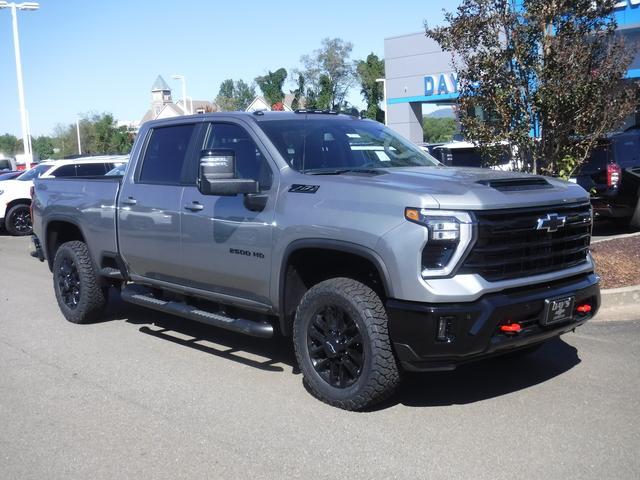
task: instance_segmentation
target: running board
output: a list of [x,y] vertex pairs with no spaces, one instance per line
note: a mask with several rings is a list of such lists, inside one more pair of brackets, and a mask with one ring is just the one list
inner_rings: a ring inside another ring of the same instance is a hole
[[271,338],[274,332],[273,327],[270,323],[239,318],[232,318],[219,313],[215,313],[203,310],[197,307],[181,302],[163,300],[153,297],[144,287],[128,286],[121,290],[121,297],[124,301],[166,313],[175,315],[199,322],[239,333],[262,338]]

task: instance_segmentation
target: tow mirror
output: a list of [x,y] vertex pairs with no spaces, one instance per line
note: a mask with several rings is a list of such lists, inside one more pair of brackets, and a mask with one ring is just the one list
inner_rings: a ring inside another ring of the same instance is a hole
[[251,179],[242,179],[236,178],[235,167],[235,152],[230,149],[207,149],[201,151],[199,164],[198,187],[199,191],[205,195],[232,196],[244,193],[258,193],[258,182]]

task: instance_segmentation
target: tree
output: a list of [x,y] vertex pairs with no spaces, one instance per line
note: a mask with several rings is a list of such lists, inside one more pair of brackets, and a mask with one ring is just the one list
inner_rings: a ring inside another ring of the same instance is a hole
[[454,135],[458,131],[458,126],[455,119],[451,118],[440,118],[424,117],[423,122],[424,141],[430,143],[448,142],[452,140]]
[[320,49],[315,50],[312,54],[301,56],[302,70],[297,72],[302,75],[307,88],[306,97],[312,102],[307,104],[307,108],[313,108],[339,110],[344,107],[347,94],[353,84],[355,76],[354,66],[350,59],[351,52],[353,48],[352,44],[339,38],[325,38]]
[[255,81],[262,92],[269,105],[273,106],[274,105],[283,102],[284,98],[283,86],[287,76],[287,72],[285,68],[280,68],[274,72],[269,71],[266,75],[255,78]]
[[[297,110],[303,107],[303,99],[305,91],[305,80],[303,75],[299,73],[298,75],[297,88],[291,92],[294,96],[291,106],[292,110]],[[306,101],[304,105],[306,107]]]
[[383,85],[375,80],[384,77],[384,60],[379,59],[374,53],[370,53],[365,60],[357,61],[356,70],[361,87],[361,92],[367,105],[364,117],[383,122],[385,113],[380,109],[379,104],[383,99]]
[[250,86],[242,80],[235,81],[231,79],[227,79],[221,83],[220,89],[215,101],[221,111],[230,111],[245,110],[249,105],[255,96],[255,87],[252,85]]
[[5,156],[13,157],[18,150],[18,138],[15,136],[7,133],[0,136],[0,154],[7,155]]
[[39,136],[32,139],[32,149],[34,156],[40,159],[45,159],[52,158],[54,151],[54,142],[52,138],[48,136]]
[[[129,153],[133,143],[134,135],[126,126],[118,126],[111,113],[96,114],[92,113],[83,114],[79,123],[82,151],[82,155],[123,154]],[[54,136],[51,140],[54,158],[61,158],[78,154],[76,124],[59,125],[54,128]]]
[[221,111],[232,111],[236,110],[235,100],[234,95],[234,81],[231,79],[226,79],[221,83],[220,87],[219,92],[215,100],[216,105],[217,104]]
[[255,90],[255,86],[249,85],[242,80],[238,80],[235,84],[235,92],[236,104],[239,110],[245,110],[250,104],[254,99],[256,95]]
[[426,34],[438,42],[442,48],[452,54],[452,62],[457,75],[461,124],[467,138],[478,143],[489,160],[497,160],[502,142],[511,145],[516,159],[525,169],[559,175],[567,177],[587,158],[601,136],[617,128],[635,107],[635,87],[624,80],[633,52],[615,32],[617,26],[613,14],[615,0],[523,0],[516,6],[509,0],[463,0],[456,12],[444,15],[448,25],[431,29],[426,26]]

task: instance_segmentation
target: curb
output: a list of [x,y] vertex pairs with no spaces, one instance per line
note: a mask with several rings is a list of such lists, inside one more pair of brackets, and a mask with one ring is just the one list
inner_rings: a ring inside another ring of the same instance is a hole
[[612,289],[601,290],[601,307],[598,313],[593,321],[600,322],[628,320],[640,320],[640,285],[631,286]]
[[595,239],[592,238],[591,243],[592,244],[615,240],[623,238],[635,237],[640,235],[640,232],[632,232],[634,233],[621,234],[605,238],[601,238]]

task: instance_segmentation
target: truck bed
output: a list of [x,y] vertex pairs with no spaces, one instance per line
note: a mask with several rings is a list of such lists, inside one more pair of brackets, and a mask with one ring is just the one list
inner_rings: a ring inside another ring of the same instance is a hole
[[100,259],[95,256],[102,252],[117,252],[116,227],[116,201],[122,178],[115,176],[102,176],[98,177],[42,178],[34,181],[34,233],[46,244],[45,232],[41,223],[43,218],[49,222],[58,220],[71,222],[78,226],[86,240],[96,265],[100,265]]

